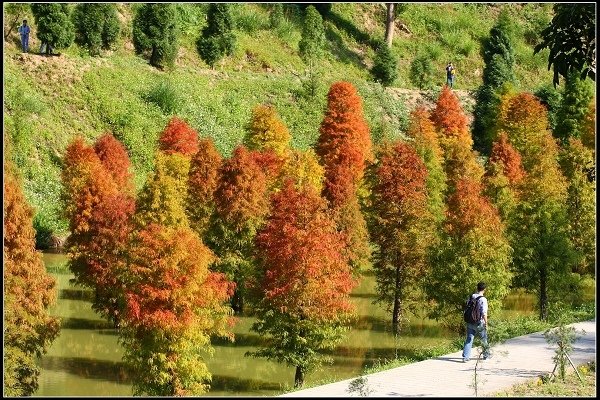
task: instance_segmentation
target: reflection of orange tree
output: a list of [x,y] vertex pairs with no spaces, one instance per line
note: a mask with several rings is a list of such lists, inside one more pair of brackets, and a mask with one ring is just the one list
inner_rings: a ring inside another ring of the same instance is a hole
[[258,301],[256,306],[257,320],[251,329],[267,337],[267,345],[249,354],[258,357],[264,357],[296,367],[295,386],[299,387],[303,385],[306,374],[323,362],[330,359],[321,352],[326,349],[332,349],[341,339],[353,307],[349,300],[349,294],[354,284],[346,258],[342,255],[343,243],[327,211],[326,202],[310,187],[296,189],[292,181],[287,179],[282,190],[272,196],[272,213],[268,218],[265,226],[257,235],[256,242],[260,265],[256,280],[252,286]]
[[4,169],[4,199],[3,203],[4,225],[3,251],[4,309],[4,395],[17,397],[33,395],[38,386],[39,366],[37,362],[38,357],[45,353],[49,346],[59,333],[60,326],[57,318],[49,316],[48,307],[54,302],[56,294],[55,281],[46,271],[41,256],[35,249],[35,232],[33,226],[33,210],[27,204],[13,166],[5,160]]

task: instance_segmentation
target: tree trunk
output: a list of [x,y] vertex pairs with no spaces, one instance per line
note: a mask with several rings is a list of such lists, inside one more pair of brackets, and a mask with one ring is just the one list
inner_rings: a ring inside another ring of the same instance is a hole
[[547,271],[545,266],[541,268],[540,275],[540,320],[546,320],[548,316],[547,303],[548,302],[547,295]]
[[243,296],[240,289],[239,288],[239,283],[237,283],[231,301],[232,308],[236,314],[242,313],[243,311],[244,305]]
[[396,269],[395,283],[394,294],[394,300],[392,321],[393,331],[394,335],[399,333],[401,312],[401,292],[400,269],[399,265]]
[[301,366],[297,366],[296,368],[295,377],[295,382],[294,386],[295,388],[299,388],[303,386],[304,382],[304,371],[302,367]]
[[390,49],[392,46],[394,32],[395,16],[395,3],[386,3],[387,8],[386,19],[385,42]]

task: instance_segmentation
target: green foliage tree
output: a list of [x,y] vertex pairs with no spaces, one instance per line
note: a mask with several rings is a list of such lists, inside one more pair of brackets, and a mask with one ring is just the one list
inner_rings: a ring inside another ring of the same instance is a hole
[[233,33],[234,23],[230,10],[230,5],[225,3],[210,3],[207,14],[207,23],[196,43],[197,49],[200,56],[209,66],[213,67],[215,63],[225,56],[233,54],[236,39]]
[[106,3],[80,3],[75,6],[73,14],[73,21],[76,33],[75,42],[79,45],[88,49],[91,55],[99,55],[101,49],[108,50],[116,41],[118,37],[120,29],[119,22],[117,15],[117,8],[116,4]]
[[491,144],[495,139],[490,128],[496,118],[496,112],[499,102],[497,91],[508,82],[515,84],[516,80],[513,69],[515,59],[512,41],[510,36],[511,26],[510,17],[507,10],[502,10],[495,25],[490,31],[489,37],[484,40],[482,48],[482,57],[485,64],[483,72],[483,82],[476,94],[476,100],[472,132],[475,148],[487,154],[491,149]]
[[562,102],[556,116],[557,120],[554,136],[560,139],[562,143],[566,143],[570,137],[581,139],[584,128],[583,126],[590,102],[594,95],[593,86],[587,81],[581,78],[578,72],[573,70],[566,75],[564,91],[562,98]]
[[410,70],[410,78],[413,84],[417,86],[421,91],[423,88],[427,89],[432,87],[432,77],[435,73],[431,59],[428,55],[423,54],[414,58],[411,63]]
[[74,27],[69,15],[69,8],[68,4],[62,3],[34,3],[30,5],[33,14],[37,28],[37,36],[42,42],[47,44],[46,50],[47,54],[51,54],[51,48],[66,48],[71,45],[75,37]]
[[282,3],[273,3],[270,10],[269,19],[270,26],[273,30],[277,28],[281,25],[284,20],[283,5]]
[[46,351],[59,332],[60,326],[59,318],[49,316],[48,307],[56,300],[55,280],[46,272],[40,253],[35,250],[35,232],[33,226],[33,210],[26,202],[14,166],[5,162],[4,167],[3,228],[3,334],[4,353],[3,358],[3,392],[5,396],[31,396],[38,389],[38,378],[40,371],[38,360]]
[[392,51],[385,43],[381,43],[376,53],[373,66],[371,72],[375,80],[385,86],[389,86],[393,83],[397,76],[397,60]]
[[300,55],[304,62],[310,65],[323,56],[325,44],[325,31],[321,14],[311,5],[306,8],[301,39],[299,43],[299,49]]
[[150,64],[160,69],[173,66],[176,58],[179,46],[178,44],[177,11],[175,4],[159,3],[148,3],[142,5],[138,10],[133,20],[133,42],[136,53],[143,54],[150,52],[149,60]]
[[595,239],[595,226],[596,220],[595,203],[595,179],[589,179],[590,169],[595,169],[594,151],[583,145],[579,139],[571,138],[568,144],[562,148],[559,159],[562,171],[568,181],[568,191],[567,204],[570,238],[579,257],[573,269],[576,273],[585,274],[594,274],[596,244]]
[[554,132],[556,128],[558,120],[557,114],[562,104],[563,100],[562,101],[563,94],[551,84],[549,82],[548,84],[540,87],[534,93],[546,107],[548,112],[548,121],[550,129]]
[[584,4],[570,3],[572,4],[554,4],[554,16],[549,25],[541,32],[542,42],[535,46],[534,55],[546,48],[550,50],[548,61],[548,71],[553,65],[553,83],[556,87],[559,83],[559,75],[566,77],[571,70],[581,74],[582,79],[588,77],[595,82],[596,58],[595,50],[596,32],[596,12],[594,3]]

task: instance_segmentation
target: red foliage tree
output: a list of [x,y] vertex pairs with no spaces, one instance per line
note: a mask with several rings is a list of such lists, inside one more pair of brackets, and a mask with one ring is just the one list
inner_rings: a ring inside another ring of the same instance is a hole
[[406,143],[397,142],[382,149],[375,172],[375,181],[372,188],[372,200],[373,216],[370,226],[371,239],[379,246],[375,253],[373,265],[377,284],[377,300],[384,304],[392,314],[393,331],[398,332],[402,311],[412,309],[407,305],[418,300],[419,281],[425,273],[425,260],[427,248],[433,235],[433,217],[428,208],[427,183],[427,169],[414,148]]
[[188,182],[188,208],[190,223],[194,230],[202,236],[208,228],[209,219],[214,210],[214,194],[216,190],[219,178],[219,170],[223,161],[221,156],[217,150],[212,139],[208,138],[199,140],[199,148],[192,158],[190,168]]
[[510,185],[515,186],[521,182],[525,176],[525,172],[523,168],[521,156],[517,150],[509,143],[507,135],[503,132],[502,132],[494,143],[492,149],[489,160],[489,164],[496,164],[501,168],[501,172],[508,178]]
[[349,298],[349,293],[356,283],[353,279],[346,259],[342,254],[344,243],[328,213],[326,203],[311,186],[299,191],[295,189],[292,180],[287,180],[282,190],[272,197],[272,213],[256,238],[260,262],[260,276],[255,286],[260,300],[257,306],[258,322],[251,328],[261,334],[271,335],[270,345],[258,351],[254,355],[270,358],[296,367],[296,384],[302,384],[305,372],[309,371],[319,363],[321,349],[332,347],[340,338],[340,328],[353,308]]
[[97,139],[94,145],[94,150],[105,168],[109,172],[117,186],[123,191],[133,192],[132,179],[132,175],[130,171],[131,163],[127,151],[121,142],[116,139],[112,134],[106,133]]
[[198,151],[198,132],[188,125],[188,124],[180,118],[173,116],[161,134],[159,141],[159,149],[167,154],[180,153],[187,156],[191,156]]
[[440,134],[440,143],[444,152],[444,168],[447,176],[449,193],[453,191],[457,182],[461,179],[466,178],[478,181],[483,174],[483,167],[479,165],[472,150],[473,142],[469,130],[466,117],[455,94],[445,85],[438,99],[436,106],[431,115],[431,118]]
[[235,293],[232,300],[232,305],[235,311],[243,311],[246,278],[253,274],[254,264],[253,259],[254,247],[253,242],[256,232],[262,224],[269,210],[269,176],[265,167],[263,153],[255,151],[248,151],[245,146],[239,146],[234,152],[231,158],[225,161],[219,171],[220,178],[215,193],[215,213],[207,239],[207,243],[215,252],[219,258],[216,268],[220,271],[225,272],[237,284]]
[[373,159],[369,129],[363,115],[362,102],[354,86],[347,82],[338,82],[331,85],[328,95],[328,104],[324,119],[321,124],[319,136],[316,147],[316,151],[325,169],[325,182],[324,193],[326,198],[335,206],[341,205],[350,197],[355,196],[357,188],[364,174],[366,162]]
[[[125,327],[121,333],[125,349],[125,359],[136,375],[133,388],[137,394],[163,395],[174,396],[197,395],[207,391],[211,376],[204,363],[201,351],[210,352],[210,334],[233,337],[229,329],[233,322],[230,316],[231,309],[224,304],[232,294],[233,284],[225,279],[224,275],[210,271],[209,266],[215,255],[203,244],[197,234],[187,227],[169,227],[151,223],[133,236],[130,248],[130,264],[124,278],[127,282]],[[149,372],[147,365],[153,366]]]
[[135,210],[135,201],[131,192],[133,186],[130,175],[125,167],[129,165],[127,154],[121,152],[122,146],[113,138],[104,136],[97,142],[95,147],[104,160],[103,162],[93,148],[85,145],[80,137],[67,147],[64,164],[63,175],[65,210],[70,223],[70,233],[66,245],[70,258],[69,265],[79,283],[94,289],[95,295],[92,307],[102,315],[107,317],[118,325],[124,305],[122,281],[120,279],[121,270],[125,268],[124,257],[132,228],[131,219]]
[[58,318],[49,316],[48,308],[56,298],[55,280],[46,272],[40,253],[35,250],[35,231],[33,227],[33,211],[26,201],[13,167],[5,162],[4,166],[3,213],[4,226],[3,239],[3,277],[4,289],[3,293],[4,371],[4,395],[17,397],[32,395],[38,388],[37,378],[40,372],[37,359],[46,352],[50,344],[58,334],[60,327]]

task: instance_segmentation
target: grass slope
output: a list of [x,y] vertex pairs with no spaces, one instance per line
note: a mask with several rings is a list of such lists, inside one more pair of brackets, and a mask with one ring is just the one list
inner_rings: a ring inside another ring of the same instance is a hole
[[[35,54],[21,54],[15,33],[4,45],[4,134],[7,157],[15,160],[23,177],[26,196],[36,210],[35,223],[39,238],[66,235],[68,227],[61,215],[60,194],[61,157],[67,144],[78,134],[90,141],[109,130],[127,146],[133,163],[137,189],[141,187],[152,167],[157,137],[173,113],[185,119],[204,136],[212,137],[221,153],[227,157],[241,141],[253,107],[264,102],[273,103],[292,134],[292,147],[307,148],[316,141],[329,85],[337,80],[348,80],[356,86],[364,102],[365,112],[375,143],[385,136],[402,138],[410,109],[415,105],[414,86],[408,78],[410,61],[425,50],[440,72],[433,90],[415,96],[431,105],[445,79],[444,65],[451,59],[458,68],[457,88],[467,112],[473,106],[468,94],[478,87],[483,66],[479,53],[480,41],[494,24],[501,5],[479,4],[409,4],[396,23],[408,26],[410,34],[397,29],[393,49],[399,57],[399,76],[388,90],[372,82],[369,72],[374,54],[374,42],[383,38],[385,9],[381,4],[335,3],[325,22],[328,44],[326,57],[319,66],[320,86],[316,97],[309,97],[304,88],[305,66],[298,55],[298,43],[301,37],[302,13],[295,7],[286,7],[286,21],[276,29],[269,29],[269,10],[266,4],[233,4],[232,9],[237,26],[237,45],[234,55],[225,59],[212,71],[197,55],[194,43],[205,22],[206,4],[179,4],[181,37],[181,47],[174,70],[163,72],[150,67],[145,60],[135,55],[131,41],[131,20],[137,4],[120,4],[119,9],[122,26],[121,38],[114,51],[97,58],[91,58],[75,45],[63,51],[60,56],[46,58]],[[546,65],[547,54],[532,55],[537,31],[551,19],[551,4],[507,5],[515,19],[516,74],[526,91],[551,81]],[[30,47],[34,52],[39,46],[33,25]]]

